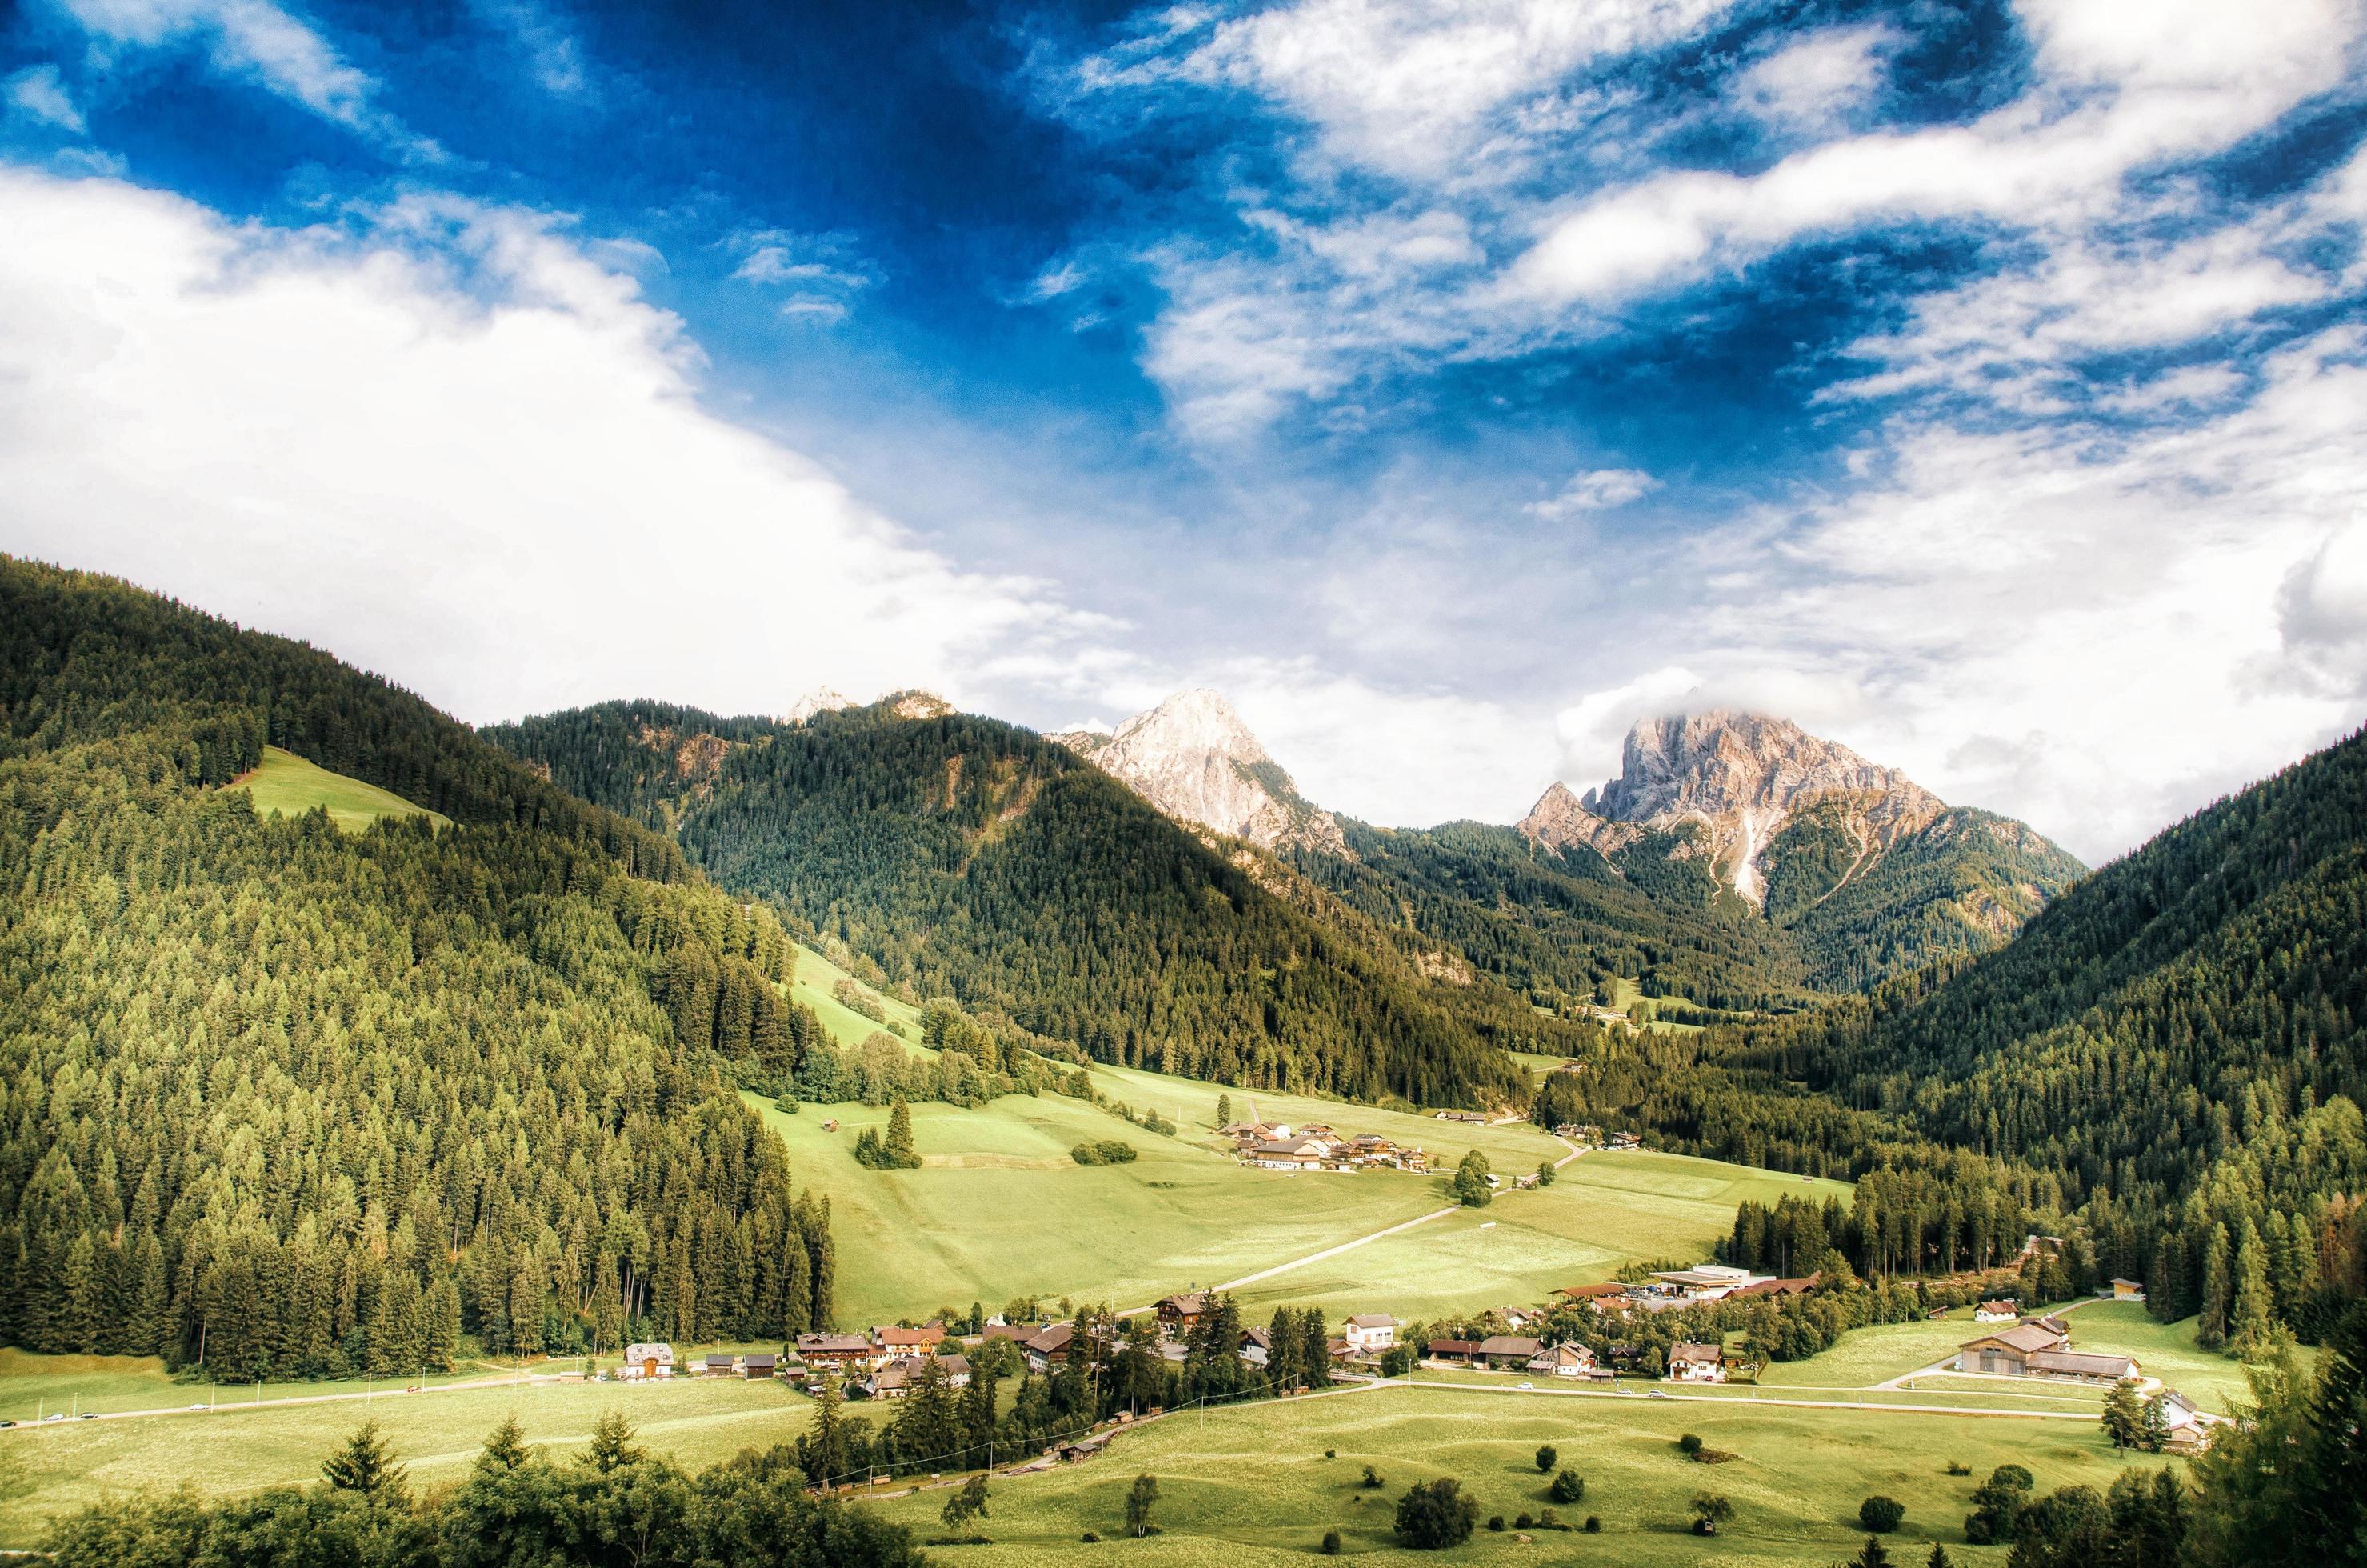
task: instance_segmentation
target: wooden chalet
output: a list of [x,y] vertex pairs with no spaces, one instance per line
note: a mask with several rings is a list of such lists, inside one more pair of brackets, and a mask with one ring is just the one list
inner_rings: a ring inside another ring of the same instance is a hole
[[1191,1329],[1211,1308],[1210,1293],[1204,1291],[1191,1291],[1172,1294],[1161,1299],[1155,1306],[1156,1315],[1162,1327],[1172,1331]]

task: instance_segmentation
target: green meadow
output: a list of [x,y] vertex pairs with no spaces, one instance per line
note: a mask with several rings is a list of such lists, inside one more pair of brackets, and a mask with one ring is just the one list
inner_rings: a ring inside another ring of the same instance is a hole
[[[812,1008],[828,1033],[842,1047],[854,1046],[884,1028],[881,1023],[844,1005],[833,994],[839,981],[855,978],[826,957],[810,948],[798,946],[793,994],[796,1000]],[[857,986],[884,1010],[889,1021],[903,1028],[900,1043],[910,1050],[919,1050],[919,1009],[857,980]]]
[[[1480,1149],[1505,1181],[1505,1191],[1485,1210],[1464,1210],[1240,1289],[1245,1304],[1293,1301],[1426,1317],[1508,1302],[1535,1302],[1557,1286],[1603,1279],[1623,1263],[1668,1256],[1694,1260],[1730,1228],[1737,1203],[1791,1191],[1846,1195],[1848,1187],[1714,1162],[1651,1153],[1589,1153],[1562,1167],[1553,1187],[1514,1192],[1511,1179],[1569,1151],[1527,1122],[1481,1126],[1298,1096],[1259,1093],[1105,1065],[1092,1072],[1101,1092],[1137,1109],[1154,1108],[1179,1125],[1177,1136],[1153,1135],[1095,1106],[1060,1096],[1009,1096],[972,1109],[929,1103],[911,1107],[921,1170],[875,1173],[854,1163],[851,1145],[860,1128],[886,1126],[886,1108],[807,1105],[792,1115],[749,1097],[785,1140],[798,1178],[830,1193],[839,1246],[839,1318],[846,1324],[886,1322],[979,1301],[991,1310],[1022,1294],[1137,1308],[1173,1290],[1239,1280],[1453,1205],[1447,1177],[1467,1150]],[[1376,1133],[1430,1153],[1433,1173],[1282,1174],[1243,1167],[1217,1131],[1218,1098],[1229,1096],[1233,1115]],[[1140,1151],[1134,1164],[1085,1168],[1069,1157],[1075,1143],[1115,1138]]]
[[[1490,1563],[1828,1564],[1851,1555],[1863,1538],[1855,1518],[1863,1497],[1880,1492],[1907,1505],[1906,1522],[1890,1545],[1900,1562],[1920,1562],[1936,1540],[1961,1563],[2004,1563],[2006,1550],[1969,1548],[1961,1528],[1972,1488],[1999,1463],[2027,1465],[2043,1491],[2077,1482],[2102,1488],[2122,1470],[2167,1462],[2137,1456],[2116,1458],[2096,1425],[1916,1414],[1889,1414],[1467,1392],[1399,1383],[1378,1390],[1171,1417],[1120,1435],[1102,1459],[994,1483],[988,1517],[973,1524],[993,1545],[935,1549],[945,1564],[1018,1568],[1059,1552],[1063,1561],[1231,1568],[1304,1562],[1328,1528],[1341,1529],[1347,1560],[1403,1562],[1388,1531],[1395,1500],[1411,1482],[1456,1476],[1479,1503],[1483,1527],[1451,1561]],[[1601,1534],[1535,1532],[1532,1542],[1484,1528],[1487,1516],[1536,1512],[1549,1504],[1532,1456],[1545,1443],[1587,1482],[1584,1501],[1557,1510],[1571,1524],[1599,1515]],[[1157,1477],[1162,1498],[1151,1516],[1162,1533],[1145,1540],[1120,1540],[1127,1488],[1141,1473]],[[1702,1489],[1727,1495],[1737,1512],[1714,1543],[1688,1534],[1688,1501]],[[945,1492],[928,1491],[872,1504],[926,1536],[936,1533]],[[1675,1439],[1689,1431],[1734,1459],[1710,1467],[1684,1460]],[[1387,1479],[1377,1491],[1360,1483],[1367,1463]]]
[[[187,1485],[207,1495],[227,1495],[316,1478],[323,1458],[366,1419],[375,1419],[417,1484],[432,1486],[456,1480],[496,1425],[514,1415],[533,1444],[567,1448],[584,1444],[601,1414],[618,1408],[637,1426],[642,1445],[696,1469],[749,1449],[791,1440],[803,1429],[809,1403],[782,1383],[688,1379],[647,1385],[545,1383],[385,1393],[371,1398],[241,1407],[229,1390],[213,1412],[54,1423],[0,1431],[0,1468],[9,1481],[0,1491],[0,1547],[30,1548],[49,1517],[113,1495]],[[169,1385],[186,1404],[191,1402],[187,1385]]]
[[426,815],[439,827],[449,825],[449,819],[378,787],[324,768],[280,747],[266,746],[261,764],[229,786],[248,791],[259,814],[298,816],[317,808],[325,809],[332,821],[345,833],[359,833],[380,817]]

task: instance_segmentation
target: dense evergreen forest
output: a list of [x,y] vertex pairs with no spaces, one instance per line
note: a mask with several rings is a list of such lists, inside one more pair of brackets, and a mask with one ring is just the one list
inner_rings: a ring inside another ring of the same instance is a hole
[[1654,1129],[1670,1143],[1777,1166],[1882,1178],[1862,1186],[1858,1208],[1863,1268],[1946,1267],[2003,1192],[2034,1230],[2078,1226],[2092,1243],[2096,1271],[2145,1280],[2154,1311],[2169,1319],[2200,1312],[2204,1338],[2258,1346],[2282,1325],[2316,1336],[2367,1286],[2367,1131],[2359,1110],[2367,1073],[2367,738],[2355,736],[2191,817],[2069,891],[1999,952],[1909,974],[1816,1013],[1750,1027],[1621,1041],[1580,1074],[1557,1074],[1538,1096],[1539,1118],[1607,1117]]
[[[794,1191],[779,1144],[737,1100],[737,1079],[793,1072],[821,1028],[781,988],[795,953],[776,921],[706,884],[665,837],[571,797],[412,697],[301,644],[251,633],[108,579],[0,560],[0,1338],[37,1350],[156,1354],[224,1380],[437,1369],[462,1354],[612,1349],[628,1337],[768,1337],[830,1322],[833,1262],[824,1202]],[[391,820],[347,837],[323,815],[262,820],[233,780],[271,743],[441,810],[456,825]]]
[[1015,726],[967,715],[901,718],[891,703],[821,715],[795,727],[634,702],[538,718],[486,733],[571,789],[673,831],[691,858],[725,887],[776,903],[790,918],[877,962],[889,981],[916,997],[943,994],[1105,1060],[1233,1083],[1372,1100],[1463,1105],[1517,1096],[1521,1077],[1497,1049],[1580,1050],[1599,1031],[1549,1016],[1467,965],[1443,975],[1359,911],[1270,858],[1202,840],[1066,749]]

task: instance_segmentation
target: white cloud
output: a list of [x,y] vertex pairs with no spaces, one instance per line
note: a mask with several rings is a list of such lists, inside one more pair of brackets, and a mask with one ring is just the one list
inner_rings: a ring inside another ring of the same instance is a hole
[[470,7],[481,22],[506,34],[525,57],[538,85],[555,97],[589,102],[598,97],[580,42],[536,0],[469,0]]
[[1634,501],[1657,488],[1659,482],[1648,472],[1631,468],[1586,471],[1572,477],[1557,495],[1526,506],[1526,513],[1546,520],[1561,520],[1587,512],[1616,508]]
[[435,161],[443,155],[433,142],[412,135],[373,102],[379,85],[368,74],[347,63],[327,40],[306,23],[266,0],[60,0],[60,4],[93,38],[121,46],[159,48],[195,40],[205,44],[217,69],[247,77],[325,118],[386,142],[420,161]]
[[1734,91],[1737,101],[1750,113],[1783,128],[1818,130],[1863,103],[1879,84],[1882,69],[1880,51],[1897,43],[1897,35],[1886,27],[1832,28],[1792,44],[1755,62],[1738,77]]
[[66,89],[57,65],[44,64],[23,69],[6,79],[5,95],[11,110],[42,123],[79,135],[86,130],[85,119]]
[[2028,95],[1965,126],[1872,133],[1805,150],[1754,176],[1700,171],[1666,174],[1581,201],[1554,222],[1512,271],[1511,288],[1550,306],[1600,304],[1747,264],[1801,236],[1882,220],[1976,217],[2020,224],[2056,224],[2094,219],[2118,203],[2125,176],[2156,160],[2222,149],[2345,77],[2361,24],[2354,0],[2301,0],[2269,7],[2229,8],[2214,0],[2180,0],[2135,11],[2118,0],[2030,0],[2024,17],[2038,39],[2039,79]]
[[301,636],[397,678],[473,721],[636,693],[661,693],[730,710],[772,710],[818,683],[866,691],[922,683],[961,696],[1002,678],[1002,669],[1109,638],[1109,622],[1069,608],[1043,585],[963,571],[866,506],[809,459],[701,410],[695,352],[674,319],[538,215],[418,195],[385,210],[361,236],[239,226],[187,201],[105,180],[67,181],[0,167],[11,243],[0,250],[0,477],[10,551],[114,572],[243,621]]
[[[1332,156],[1387,173],[1429,177],[1451,173],[1483,141],[1494,118],[1591,62],[1660,47],[1693,34],[1731,7],[1728,0],[1309,0],[1218,22],[1204,35],[1177,28],[1172,13],[1154,41],[1170,51],[1180,36],[1200,40],[1168,74],[1254,91],[1309,123]],[[1092,74],[1095,85],[1138,81],[1152,69],[1103,61]]]

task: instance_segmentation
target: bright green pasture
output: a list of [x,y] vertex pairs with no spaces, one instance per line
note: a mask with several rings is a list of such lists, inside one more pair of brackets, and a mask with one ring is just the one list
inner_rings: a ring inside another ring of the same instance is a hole
[[1846,1333],[1834,1346],[1806,1359],[1769,1364],[1759,1378],[1762,1385],[1810,1385],[1834,1387],[1865,1387],[1928,1367],[1954,1355],[1962,1344],[1985,1329],[1964,1312],[1942,1320],[1874,1325]]
[[[1256,1093],[1132,1070],[1097,1066],[1092,1074],[1104,1094],[1178,1122],[1176,1137],[1150,1134],[1110,1113],[1063,1096],[1009,1096],[972,1109],[929,1103],[912,1107],[922,1170],[876,1173],[853,1163],[855,1132],[887,1121],[884,1108],[809,1105],[792,1116],[750,1096],[787,1142],[798,1178],[831,1193],[839,1249],[839,1321],[849,1324],[890,1321],[980,1301],[991,1310],[1021,1294],[1139,1307],[1173,1290],[1229,1283],[1452,1205],[1447,1175],[1467,1150],[1482,1149],[1508,1185],[1489,1209],[1456,1212],[1240,1289],[1245,1303],[1319,1302],[1340,1312],[1385,1310],[1419,1317],[1541,1300],[1557,1286],[1602,1280],[1625,1262],[1668,1255],[1693,1262],[1730,1228],[1737,1203],[1797,1190],[1818,1199],[1849,1189],[1715,1162],[1645,1152],[1587,1154],[1563,1167],[1553,1187],[1514,1192],[1510,1179],[1569,1150],[1527,1122],[1480,1126],[1289,1095]],[[1432,1153],[1433,1173],[1285,1174],[1243,1167],[1216,1131],[1218,1097],[1229,1096],[1233,1115],[1300,1125],[1318,1120],[1345,1133],[1374,1131]],[[1132,1165],[1083,1168],[1069,1158],[1073,1144],[1115,1138],[1141,1151]]]
[[[28,1423],[48,1413],[180,1410],[193,1403],[231,1404],[289,1397],[388,1390],[390,1379],[211,1386],[200,1372],[176,1380],[166,1372],[160,1358],[35,1354],[13,1348],[0,1348],[0,1418]],[[493,1363],[471,1363],[452,1373],[426,1378],[430,1386],[500,1375],[504,1369]],[[392,1380],[393,1388],[422,1381],[415,1377]]]
[[[2221,1353],[2200,1348],[2195,1340],[2197,1320],[2191,1317],[2165,1324],[2149,1318],[2141,1301],[2100,1301],[2083,1307],[2068,1318],[2075,1349],[2118,1352],[2136,1358],[2145,1377],[2157,1378],[2215,1413],[2224,1413],[2250,1397],[2242,1363]],[[2313,1363],[2320,1352],[2305,1346],[2300,1352],[2305,1365]]]
[[[812,1009],[826,1030],[840,1046],[853,1046],[883,1028],[883,1025],[841,1004],[832,994],[839,980],[853,977],[821,953],[800,945],[797,950],[797,965],[793,996]],[[889,1020],[903,1025],[907,1032],[899,1042],[909,1050],[919,1051],[918,1009],[858,980],[855,983],[882,1006]]]
[[77,1421],[0,1431],[0,1460],[17,1481],[0,1501],[0,1546],[31,1547],[47,1518],[111,1495],[186,1484],[211,1496],[313,1479],[323,1457],[367,1418],[374,1418],[416,1483],[433,1485],[454,1480],[501,1420],[515,1415],[532,1443],[567,1448],[583,1445],[602,1413],[620,1409],[636,1425],[642,1445],[695,1468],[708,1465],[744,1449],[793,1440],[804,1426],[809,1403],[781,1383],[689,1379],[647,1385],[560,1383],[445,1390],[332,1402],[241,1408],[226,1404],[215,1413]]
[[438,827],[449,825],[449,820],[378,787],[322,767],[299,756],[277,747],[266,746],[261,764],[231,786],[248,790],[258,814],[299,816],[317,807],[325,808],[332,821],[345,833],[359,833],[381,816],[427,815]]
[[[1962,1528],[1971,1489],[1999,1463],[2026,1464],[2044,1491],[2078,1482],[2102,1488],[2123,1469],[2164,1462],[2135,1456],[2116,1460],[2096,1424],[1942,1415],[1483,1393],[1403,1386],[1168,1418],[1118,1437],[1103,1459],[992,1483],[990,1516],[974,1526],[993,1546],[936,1550],[945,1564],[1008,1568],[1047,1561],[1238,1568],[1303,1562],[1329,1527],[1341,1529],[1351,1560],[1404,1562],[1388,1531],[1395,1500],[1411,1482],[1457,1476],[1479,1502],[1484,1528],[1451,1561],[1497,1563],[1827,1564],[1851,1555],[1863,1539],[1855,1518],[1862,1499],[1877,1491],[1904,1502],[1908,1517],[1891,1549],[1900,1562],[1920,1562],[1935,1539],[1961,1563],[2004,1562],[2005,1550],[1966,1547]],[[1538,1511],[1548,1503],[1532,1455],[1547,1442],[1588,1483],[1583,1502],[1558,1510],[1572,1524],[1599,1514],[1602,1535],[1539,1533],[1531,1544],[1484,1529],[1487,1515]],[[1162,1498],[1151,1516],[1164,1533],[1147,1540],[1120,1540],[1126,1491],[1140,1473],[1157,1476]],[[1687,1534],[1689,1499],[1702,1489],[1727,1495],[1738,1512],[1715,1543]],[[940,1491],[874,1504],[925,1535],[939,1533]],[[1737,1459],[1707,1467],[1682,1459],[1674,1439],[1690,1430]],[[1359,1484],[1368,1462],[1387,1478],[1377,1492]],[[1087,1529],[1104,1538],[1097,1547],[1080,1543]],[[1951,1460],[1973,1473],[1949,1477]]]

